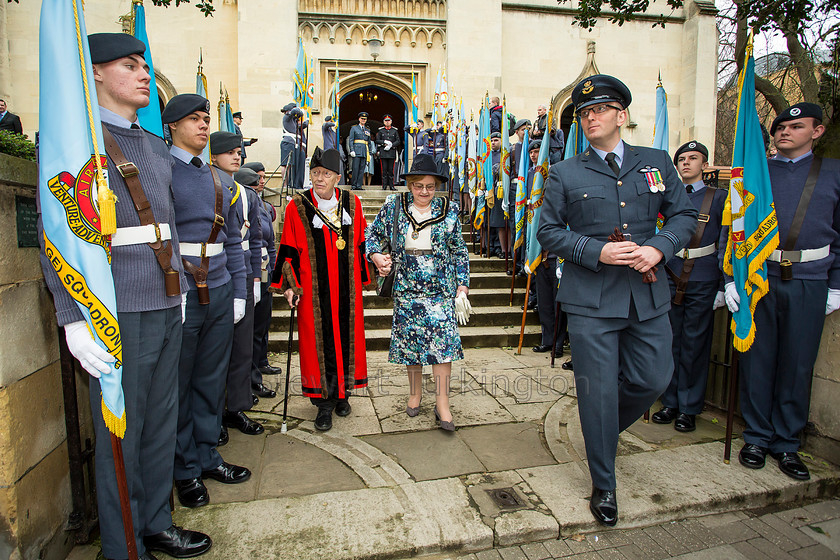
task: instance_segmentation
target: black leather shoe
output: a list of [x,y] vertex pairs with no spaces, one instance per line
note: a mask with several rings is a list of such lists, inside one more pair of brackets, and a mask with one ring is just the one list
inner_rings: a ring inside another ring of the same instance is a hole
[[561,366],[561,368],[568,371],[573,371],[573,364],[571,360],[564,362]]
[[325,408],[319,408],[314,424],[316,429],[320,431],[329,431],[332,427],[332,410]]
[[226,484],[235,484],[244,482],[249,479],[251,475],[251,471],[245,467],[234,465],[223,461],[216,469],[202,471],[202,478],[210,478]]
[[276,367],[269,365],[265,365],[258,368],[260,372],[264,375],[278,375],[282,374],[282,370],[280,367]]
[[590,501],[590,511],[599,523],[606,526],[615,526],[618,518],[617,503],[615,490],[603,490],[593,487],[592,494]]
[[513,274],[511,270],[506,270],[505,274],[508,276],[512,276],[512,274]]
[[258,404],[259,402],[259,397],[256,395],[252,393],[252,402],[254,406]]
[[655,413],[651,416],[651,420],[655,423],[660,424],[670,424],[677,417],[679,413],[677,408],[666,407],[662,407],[659,411]]
[[217,443],[217,447],[225,446],[229,441],[229,434],[226,426],[223,424],[221,428],[220,435]]
[[739,453],[739,462],[744,466],[751,469],[759,469],[765,467],[765,460],[767,452],[766,448],[753,444],[745,444]]
[[539,353],[543,353],[548,352],[551,350],[551,345],[538,345],[532,348],[533,352]]
[[261,383],[256,383],[252,385],[252,390],[255,395],[259,397],[268,398],[276,398],[276,392],[270,389]]
[[195,531],[183,529],[173,524],[168,530],[152,535],[143,536],[144,546],[149,550],[160,551],[176,558],[191,558],[205,553],[212,547],[212,541],[208,535]]
[[247,435],[257,435],[264,432],[264,427],[259,423],[250,419],[243,411],[234,412],[226,411],[223,416],[223,423],[224,427],[229,427],[238,429],[243,433]]
[[342,417],[346,417],[350,414],[352,409],[350,404],[348,400],[344,399],[345,400],[339,400],[336,406],[335,410],[335,414]]
[[175,486],[178,497],[181,504],[186,507],[194,508],[206,505],[209,501],[209,496],[206,488],[200,477],[182,480],[175,480]]
[[389,190],[392,191],[396,191],[397,189],[393,186],[389,186]]
[[772,457],[777,460],[781,471],[788,476],[797,480],[810,480],[810,475],[809,470],[806,465],[802,462],[797,452],[783,452],[781,453],[771,453]]
[[528,308],[529,310],[533,310],[537,308],[537,303],[536,298],[531,298],[533,299],[529,299],[528,304]]
[[695,415],[680,413],[677,417],[675,421],[674,426],[675,430],[682,432],[692,432],[696,430]]

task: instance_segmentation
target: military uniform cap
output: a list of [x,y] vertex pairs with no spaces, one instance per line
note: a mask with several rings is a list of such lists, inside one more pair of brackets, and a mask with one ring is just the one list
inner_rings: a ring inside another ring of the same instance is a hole
[[179,94],[174,97],[168,102],[163,111],[161,117],[164,124],[174,123],[187,116],[195,112],[200,111],[210,114],[210,102],[205,98],[197,94]]
[[242,143],[242,136],[233,132],[221,131],[217,131],[210,135],[209,140],[210,150],[211,154],[220,154],[225,153],[240,147]]
[[536,149],[540,149],[541,145],[541,140],[537,139],[538,140],[534,140],[529,143],[529,148],[528,150],[529,152]]
[[329,115],[325,117],[325,121],[330,122],[334,119],[331,117],[333,116]]
[[501,134],[498,132],[493,132],[490,137],[493,138],[501,138]]
[[296,103],[295,102],[291,102],[287,104],[281,109],[281,112],[287,112],[291,110],[296,107]]
[[810,117],[822,122],[823,118],[822,108],[817,104],[806,102],[802,102],[791,106],[776,117],[771,125],[770,134],[774,135],[778,124],[796,119]]
[[247,168],[252,170],[256,172],[261,172],[259,171],[265,172],[265,166],[260,162],[247,162],[249,163],[242,164],[242,168]]
[[317,146],[312,156],[310,162],[310,170],[320,167],[325,168],[339,175],[341,171],[341,160],[339,152],[335,149],[322,150]]
[[708,161],[708,149],[702,144],[693,140],[686,143],[679,147],[677,151],[675,152],[673,160],[676,166],[678,159],[680,155],[686,152],[695,151],[701,153]]
[[242,118],[242,113],[238,111],[239,112],[234,112],[232,115],[233,118]]
[[363,111],[358,113],[358,117],[360,118],[365,117],[366,119],[369,115],[367,112]]
[[259,184],[259,176],[254,170],[244,167],[238,171],[234,173],[234,180],[242,185],[249,186],[254,186]]
[[386,119],[392,119],[392,117],[391,115],[386,113],[386,114],[383,115],[383,122]]
[[529,126],[531,125],[531,121],[523,118],[524,119],[519,119],[515,124],[512,131],[510,132],[513,134],[519,129],[524,126]]
[[92,64],[98,64],[110,62],[125,57],[136,54],[144,57],[146,47],[144,43],[131,35],[124,33],[97,33],[88,35],[88,41],[91,60]]
[[632,98],[631,93],[625,84],[616,78],[608,75],[598,74],[586,78],[576,85],[572,92],[571,97],[576,110],[589,106],[601,103],[612,102],[618,102],[623,109],[629,106]]

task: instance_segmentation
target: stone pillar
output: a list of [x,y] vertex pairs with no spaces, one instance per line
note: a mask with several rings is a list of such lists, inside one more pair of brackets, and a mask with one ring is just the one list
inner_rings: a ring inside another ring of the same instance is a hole
[[9,36],[7,28],[7,13],[6,1],[0,4],[0,98],[5,99],[9,104],[11,101],[10,97],[11,91],[11,77],[9,51]]
[[501,93],[502,84],[502,0],[463,0],[447,3],[447,75],[450,83],[457,88],[457,94],[465,100],[465,106],[478,106],[484,98],[485,92],[489,90],[490,96]]
[[815,434],[810,432],[804,443],[807,450],[836,464],[840,464],[840,414],[837,404],[840,399],[840,313],[834,312],[826,318],[819,354],[814,368],[811,393],[810,420],[814,424]]
[[716,10],[713,3],[701,0],[695,0],[686,3],[684,9],[686,20],[683,26],[682,62],[681,67],[681,94],[679,100],[679,122],[671,121],[670,144],[673,150],[680,145],[691,140],[697,140],[709,148],[709,162],[714,163],[715,131],[715,121],[717,98],[717,57],[710,57],[709,53],[717,53],[718,43],[718,35],[715,18]]

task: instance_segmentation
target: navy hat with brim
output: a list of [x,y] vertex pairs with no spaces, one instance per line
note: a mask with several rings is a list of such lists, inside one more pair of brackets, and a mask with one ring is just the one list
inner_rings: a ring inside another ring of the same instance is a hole
[[367,118],[369,115],[367,112],[363,111],[361,112],[359,112],[358,115],[359,118],[363,117]]
[[708,161],[708,149],[702,144],[693,140],[687,143],[686,143],[679,147],[677,151],[675,152],[673,160],[676,167],[678,159],[680,155],[686,152],[690,152],[695,151],[701,153]]
[[233,114],[232,112],[232,117],[235,118],[242,118],[242,113],[240,112],[234,112]]
[[534,140],[529,143],[529,147],[528,151],[539,150],[541,146],[541,140]]
[[249,186],[255,186],[259,184],[259,175],[253,170],[245,167],[241,167],[240,170],[234,173],[234,180],[242,185]]
[[215,155],[222,154],[241,147],[242,141],[242,136],[235,133],[224,131],[218,131],[211,134],[209,138],[210,152]]
[[501,138],[501,134],[498,132],[494,132],[490,134],[491,139],[496,138]]
[[419,154],[415,156],[410,169],[406,172],[401,174],[402,179],[413,176],[432,176],[440,180],[444,183],[448,182],[448,176],[439,173],[438,169],[433,157],[428,154]]
[[630,91],[625,84],[616,78],[608,75],[598,74],[586,78],[576,85],[571,94],[572,102],[577,110],[593,105],[602,103],[613,102],[620,104],[623,109],[630,105],[632,98]]
[[287,104],[280,110],[283,112],[287,112],[296,107],[296,103],[295,102],[291,102]]
[[393,120],[391,115],[386,113],[386,114],[383,115],[383,121],[387,119]]
[[252,170],[256,172],[265,172],[265,166],[260,162],[247,162],[249,163],[242,164],[242,168],[247,168]]
[[802,102],[791,106],[776,117],[773,121],[770,128],[770,134],[774,135],[777,127],[780,123],[807,117],[813,118],[817,120],[821,123],[823,119],[823,113],[821,107],[817,104],[806,102]]
[[524,119],[519,119],[515,124],[512,131],[511,130],[511,135],[524,126],[529,126],[531,125],[531,121],[523,118]]
[[133,36],[125,33],[97,33],[88,35],[88,42],[91,60],[91,64],[101,64],[136,54],[143,57],[146,49],[145,44],[141,41]]
[[335,149],[322,150],[317,146],[312,156],[310,162],[310,170],[320,167],[325,168],[339,175],[341,171],[341,158],[339,152]]
[[325,121],[330,122],[333,120],[332,116],[329,116],[329,115],[325,117]]
[[179,94],[172,98],[165,107],[161,115],[162,121],[165,124],[174,123],[195,112],[201,112],[210,113],[210,102],[205,98],[197,94]]

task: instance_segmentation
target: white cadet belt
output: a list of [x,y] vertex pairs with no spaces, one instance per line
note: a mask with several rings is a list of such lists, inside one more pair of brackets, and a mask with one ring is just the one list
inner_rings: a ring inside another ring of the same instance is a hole
[[779,262],[787,260],[793,263],[804,263],[819,260],[829,256],[831,246],[827,245],[822,248],[787,251],[775,250],[767,259],[774,262]]
[[129,227],[117,228],[116,232],[111,236],[111,243],[112,247],[143,244],[156,242],[158,238],[158,227],[161,240],[167,240],[171,239],[171,231],[169,223],[160,223]]
[[686,248],[678,252],[676,255],[684,259],[694,259],[702,257],[713,254],[715,252],[716,248],[715,244],[711,244],[706,246],[698,248],[691,248],[693,249]]
[[182,256],[200,257],[204,256],[211,257],[218,255],[224,250],[224,243],[214,243],[210,244],[206,243],[180,243],[179,248]]

